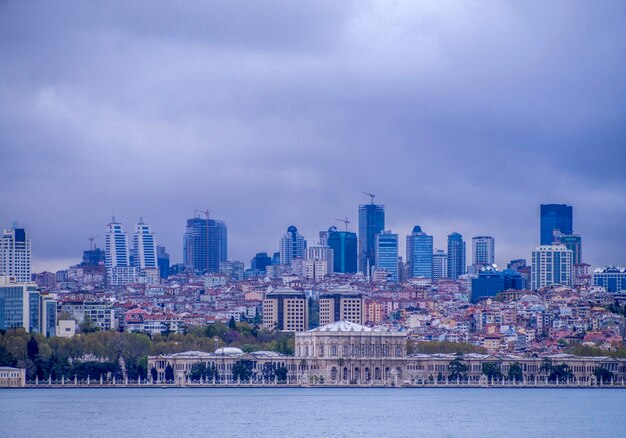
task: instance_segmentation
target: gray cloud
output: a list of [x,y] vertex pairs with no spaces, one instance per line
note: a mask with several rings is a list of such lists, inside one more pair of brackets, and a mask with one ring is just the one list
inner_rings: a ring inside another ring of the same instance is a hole
[[180,260],[185,219],[197,208],[206,208],[229,224],[230,256],[247,261],[256,251],[274,251],[285,228],[294,223],[311,241],[337,217],[351,217],[355,229],[357,203],[367,200],[359,193],[372,190],[386,206],[388,226],[404,236],[416,223],[435,236],[436,246],[443,247],[447,233],[457,230],[466,236],[489,233],[496,237],[498,262],[528,255],[538,240],[539,202],[566,202],[575,206],[575,230],[583,235],[585,260],[593,264],[626,263],[625,128],[626,29],[622,26],[626,7],[620,2],[491,3],[482,5],[458,2],[190,2],[184,7],[137,2],[109,2],[3,2],[0,7],[0,147],[2,154],[0,225],[19,220],[31,233],[36,266],[40,268],[79,258],[90,234],[100,234],[113,211],[129,230],[140,214],[151,223],[175,260]]

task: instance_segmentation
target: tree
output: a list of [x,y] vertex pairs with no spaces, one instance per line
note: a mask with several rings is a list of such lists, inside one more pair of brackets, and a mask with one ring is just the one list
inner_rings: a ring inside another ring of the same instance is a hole
[[229,318],[228,326],[230,330],[237,330],[237,325],[234,316],[231,316],[230,320]]
[[501,366],[501,362],[484,362],[482,365],[482,373],[486,376],[489,381],[497,380],[502,378]]
[[286,366],[281,366],[276,368],[276,377],[278,381],[283,383],[287,381],[288,370]]
[[5,366],[14,367],[17,363],[17,361],[13,356],[4,346],[0,345],[0,366]]
[[613,380],[614,374],[613,372],[602,367],[596,367],[593,372],[598,382],[606,383],[610,383]]
[[462,355],[458,354],[456,358],[451,361],[448,366],[448,380],[467,380],[467,376],[468,366],[462,362]]
[[31,361],[34,361],[35,359],[39,354],[39,348],[38,343],[34,337],[35,336],[31,336],[30,339],[27,344],[27,354]]
[[164,374],[165,381],[168,382],[175,381],[175,378],[174,371],[171,365],[169,364],[167,364]]
[[342,380],[343,372],[343,368],[345,361],[343,358],[339,358],[337,361],[337,363],[339,367],[339,380]]
[[548,380],[552,382],[558,382],[563,383],[567,382],[574,377],[573,373],[570,367],[566,364],[561,364],[552,367],[552,371],[549,376]]
[[233,379],[243,381],[249,381],[252,376],[252,371],[253,365],[252,361],[248,360],[239,360],[233,365],[232,370]]
[[519,362],[515,362],[509,366],[508,376],[508,380],[513,381],[523,381],[523,370],[522,366]]
[[152,367],[150,372],[151,374],[152,379],[153,383],[156,383],[158,377],[158,373],[155,367]]
[[203,362],[199,362],[192,365],[191,370],[189,374],[189,378],[193,381],[200,381],[206,376],[207,372],[206,364]]
[[547,376],[551,375],[553,371],[553,367],[552,362],[550,358],[544,358],[542,362],[542,364],[539,369],[539,371]]

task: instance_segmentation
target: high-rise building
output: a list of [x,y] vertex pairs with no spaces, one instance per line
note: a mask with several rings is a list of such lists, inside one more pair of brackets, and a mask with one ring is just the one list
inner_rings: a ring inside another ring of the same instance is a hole
[[568,249],[563,245],[541,245],[532,251],[531,288],[535,290],[552,285],[557,284],[571,286],[572,284],[573,265],[572,260],[572,251]]
[[475,272],[478,272],[483,266],[495,264],[495,239],[490,236],[476,236],[472,238],[472,262]]
[[561,233],[557,231],[554,234],[554,240],[553,244],[560,244],[565,245],[568,249],[572,250],[573,256],[573,264],[578,265],[582,263],[582,241],[580,235],[566,235]]
[[140,218],[139,223],[136,224],[136,228],[133,237],[133,266],[141,270],[153,268],[154,269],[158,268],[157,257],[157,250],[155,236],[151,229],[150,225],[144,223],[142,218]]
[[335,322],[342,321],[346,321],[358,324],[362,324],[364,315],[363,295],[359,292],[351,290],[344,290],[344,288],[337,289],[321,294],[319,300],[319,324],[322,326]]
[[161,279],[167,279],[169,275],[170,263],[170,257],[166,250],[166,246],[157,246],[157,262],[159,270],[159,274]]
[[503,291],[514,289],[515,290],[523,290],[525,282],[520,274],[515,271],[509,270],[500,271],[492,266],[487,265],[481,269],[477,277],[471,280],[471,301],[476,302],[481,298],[488,297],[492,297]]
[[83,251],[83,257],[82,266],[97,266],[102,263],[104,265],[106,257],[105,251],[99,248],[95,248]]
[[31,242],[24,228],[18,228],[15,223],[12,228],[4,230],[0,240],[0,275],[7,276],[13,278],[15,282],[22,283],[27,283],[31,281]]
[[388,279],[393,282],[398,282],[398,234],[395,234],[388,230],[386,230],[376,235],[375,239],[376,249],[376,253],[375,266],[377,270],[384,270],[389,274]]
[[308,300],[304,292],[289,288],[275,290],[266,294],[262,304],[263,310],[262,314],[264,327],[272,330],[277,329],[282,331],[297,332],[307,331],[308,327]]
[[263,252],[262,253],[258,253],[252,258],[251,263],[251,269],[257,271],[262,272],[266,272],[266,267],[272,265],[272,260],[267,253]]
[[0,276],[0,329],[4,330],[18,328],[23,328],[28,332],[40,333],[49,336],[55,336],[56,316],[56,311],[57,301],[48,296],[42,296],[37,289],[37,285],[32,283],[18,283],[13,280],[14,277]]
[[421,227],[416,225],[413,229],[412,234],[406,236],[406,262],[408,265],[408,270],[409,278],[422,277],[433,279],[433,236],[429,235],[422,231]]
[[358,246],[358,241],[356,233],[345,231],[337,231],[336,227],[331,227],[328,232],[327,244],[333,249],[333,260],[334,262],[333,271],[337,273],[357,273],[357,262],[358,258],[357,254]]
[[279,244],[280,250],[280,264],[285,265],[290,265],[292,260],[299,258],[303,259],[305,258],[307,243],[303,235],[299,233],[296,227],[292,225],[288,227],[287,232],[280,240]]
[[448,254],[443,250],[439,249],[435,249],[433,253],[433,282],[437,282],[439,280],[443,278],[447,278]]
[[554,241],[554,230],[566,235],[573,235],[573,207],[565,204],[542,204],[540,208],[540,245],[552,245]]
[[376,236],[384,230],[385,226],[385,214],[384,205],[374,204],[372,199],[372,204],[359,205],[359,214],[358,227],[359,225],[358,237],[359,271],[369,275],[368,268],[372,269],[376,264]]
[[186,231],[184,236],[183,263],[187,268],[199,273],[218,273],[220,262],[227,261],[227,229],[226,225],[223,221],[195,216],[195,217],[187,220]]
[[466,245],[461,234],[454,232],[448,235],[448,249],[447,251],[448,255],[447,278],[453,279],[457,279],[465,273],[466,265]]
[[321,278],[325,275],[333,272],[334,262],[334,255],[333,250],[330,246],[322,244],[318,244],[314,245],[310,245],[307,249],[307,260],[311,261],[315,261],[324,262],[320,270],[314,266],[313,268],[316,272],[313,277],[317,279],[318,277]]
[[116,222],[114,216],[111,221],[107,226],[105,237],[105,265],[108,270],[118,267],[130,267],[130,255],[128,249],[127,235],[126,234],[121,223]]

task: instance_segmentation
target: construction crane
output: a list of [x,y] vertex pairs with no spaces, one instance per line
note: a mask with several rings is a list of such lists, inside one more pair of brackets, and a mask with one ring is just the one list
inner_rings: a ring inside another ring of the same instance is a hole
[[374,202],[375,195],[370,193],[364,192],[362,193],[370,197],[371,197],[371,203],[373,206]]
[[196,209],[194,212],[195,216],[198,216],[198,218],[200,213],[201,213],[205,215],[207,220],[209,219],[209,210],[200,210]]
[[90,250],[92,250],[92,252],[95,248],[94,244],[94,240],[101,236],[96,236],[90,235],[88,238],[88,239],[90,242]]
[[347,217],[345,219],[341,219],[335,218],[336,221],[343,222],[345,225],[346,233],[348,230],[348,224],[350,224],[350,222]]

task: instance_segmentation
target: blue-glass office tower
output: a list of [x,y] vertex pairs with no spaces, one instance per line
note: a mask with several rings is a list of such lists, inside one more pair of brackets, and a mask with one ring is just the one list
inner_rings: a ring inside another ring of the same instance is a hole
[[359,205],[358,236],[358,267],[359,271],[367,274],[367,268],[370,267],[370,269],[376,265],[376,236],[385,229],[385,216],[384,205],[372,204]]
[[35,286],[20,284],[9,284],[0,286],[0,329],[24,328],[27,332],[40,332],[40,295]]
[[157,261],[159,273],[161,279],[167,279],[169,275],[170,265],[170,257],[166,250],[165,246],[157,246]]
[[471,301],[476,302],[481,298],[488,297],[492,297],[503,291],[514,289],[515,290],[523,290],[525,281],[520,274],[515,271],[509,270],[500,271],[487,267],[480,271],[477,278],[472,279],[471,294]]
[[573,207],[565,204],[542,204],[540,210],[540,245],[552,245],[554,241],[554,231],[557,230],[562,234],[567,235],[573,235]]
[[375,236],[376,252],[376,260],[375,265],[377,270],[384,269],[390,274],[390,280],[394,282],[398,282],[398,234],[394,234],[389,231],[383,231]]
[[454,232],[448,236],[448,279],[457,279],[466,272],[466,245],[463,240],[462,235],[456,232]]
[[408,266],[410,278],[418,277],[433,278],[433,236],[429,235],[422,231],[421,227],[416,225],[413,229],[412,234],[406,236],[406,262]]
[[565,245],[567,249],[572,250],[572,261],[574,265],[582,264],[582,240],[580,235],[566,235],[557,233],[554,238],[554,243],[557,243]]
[[345,231],[337,231],[335,227],[333,227],[328,231],[327,238],[327,244],[333,251],[333,271],[339,273],[357,273],[357,253],[358,241],[356,233]]
[[184,247],[183,262],[186,267],[201,273],[206,272],[215,273],[219,272],[219,263],[227,260],[227,228],[224,222],[218,220],[196,217],[188,220],[184,237]]

